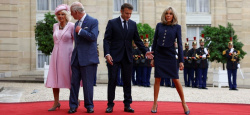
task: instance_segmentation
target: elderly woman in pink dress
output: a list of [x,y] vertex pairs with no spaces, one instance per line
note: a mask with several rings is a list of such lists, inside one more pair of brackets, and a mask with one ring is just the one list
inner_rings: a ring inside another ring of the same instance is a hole
[[49,88],[53,88],[54,100],[54,105],[47,111],[53,111],[60,107],[59,98],[59,94],[60,88],[66,88],[70,89],[71,84],[71,70],[70,61],[73,48],[73,39],[74,41],[73,35],[74,27],[74,23],[70,22],[69,22],[71,17],[70,14],[70,9],[68,5],[64,4],[58,6],[55,10],[56,19],[59,21],[53,25],[53,33],[54,47],[52,52],[51,57],[48,75],[47,77],[47,81],[45,86]]

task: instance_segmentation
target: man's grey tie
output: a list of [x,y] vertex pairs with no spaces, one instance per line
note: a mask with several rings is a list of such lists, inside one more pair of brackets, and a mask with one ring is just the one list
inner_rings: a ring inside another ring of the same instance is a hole
[[81,26],[82,22],[83,21],[79,20],[78,26]]

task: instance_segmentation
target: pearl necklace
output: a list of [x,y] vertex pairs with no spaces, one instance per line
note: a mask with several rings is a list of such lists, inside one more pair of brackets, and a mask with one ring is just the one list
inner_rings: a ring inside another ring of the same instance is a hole
[[64,29],[64,28],[67,24],[67,22],[63,28],[59,23],[59,29]]

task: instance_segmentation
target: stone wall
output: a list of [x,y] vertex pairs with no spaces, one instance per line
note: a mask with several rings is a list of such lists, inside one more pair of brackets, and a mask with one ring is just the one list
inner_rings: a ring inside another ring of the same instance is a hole
[[[34,27],[36,23],[36,0],[1,0],[0,3],[0,67],[0,73],[8,73],[7,76],[11,77],[10,80],[13,79],[17,80],[20,79],[26,79],[41,78],[43,75],[43,71],[36,69],[36,48],[34,31]],[[234,24],[234,28],[239,39],[239,41],[243,42],[245,46],[242,48],[249,53],[250,53],[247,49],[250,49],[250,41],[247,36],[250,36],[250,0],[210,0],[210,8],[212,21],[210,26],[216,26],[221,25],[226,26],[227,23],[230,22]],[[185,41],[187,28],[186,25],[186,0],[138,0],[138,13],[140,17],[139,21],[142,23],[148,23],[151,27],[155,28],[156,24],[160,21],[161,15],[164,10],[167,6],[173,6],[176,10],[178,14],[178,21],[182,28],[182,36],[183,42]],[[105,61],[103,54],[103,41],[105,29],[108,21],[113,18],[113,0],[79,0],[84,6],[87,14],[98,19],[99,23],[99,35],[98,40],[100,56],[100,63],[98,66],[98,81],[107,83],[107,69]],[[246,55],[244,59],[241,62],[241,67],[244,68],[243,70],[248,79],[249,74],[248,71],[250,67],[250,56]],[[211,73],[214,67],[215,68],[221,67],[221,64],[212,63],[210,67]],[[64,0],[64,3],[69,4],[77,0]],[[73,19],[72,22],[76,22]],[[153,79],[153,72],[152,77]]]

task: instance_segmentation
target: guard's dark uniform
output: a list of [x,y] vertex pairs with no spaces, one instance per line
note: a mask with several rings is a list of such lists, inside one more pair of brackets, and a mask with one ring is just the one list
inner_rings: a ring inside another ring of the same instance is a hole
[[[199,51],[197,49],[193,49],[193,47],[189,52],[189,58],[193,60],[192,61],[191,66],[192,64],[191,69],[191,76],[192,86],[193,88],[197,88],[199,75],[198,70],[199,62],[196,61],[199,59],[198,54],[199,56]],[[194,76],[195,74],[195,78]]]
[[138,48],[134,48],[132,49],[133,59],[133,63],[132,74],[132,78],[131,76],[132,80],[132,84],[135,85],[137,85],[135,74],[137,69],[137,64],[138,66],[137,61],[139,59],[138,54],[136,49]]
[[200,62],[198,70],[199,76],[199,88],[207,89],[206,88],[207,72],[208,70],[208,61],[207,59],[209,58],[209,54],[205,54],[207,53],[207,49],[205,48],[200,48],[202,47],[198,48],[198,51],[200,55],[200,59],[199,60]]
[[[227,50],[222,53],[225,54],[226,54],[227,60],[227,67],[228,79],[229,87],[231,90],[235,90],[237,87],[237,81],[236,83],[237,77],[237,68],[238,70],[237,64],[239,63],[239,59],[238,56],[240,53],[239,51],[233,50],[233,52],[229,52],[232,50],[230,49]],[[233,76],[233,79],[231,79],[231,76]]]
[[192,75],[191,65],[192,67],[191,63],[192,63],[191,59],[189,59],[189,54],[188,56],[189,49],[185,49],[183,52],[184,58],[184,79],[185,85],[186,87],[190,87],[191,77],[193,74]]
[[[150,66],[151,60],[150,59],[146,59],[145,62],[144,66],[143,67],[143,76],[142,74],[143,77],[142,78],[143,86],[148,87],[150,87],[150,82],[151,68],[152,70],[151,64]],[[149,51],[151,50],[147,47],[146,46],[147,51]]]
[[[141,86],[142,84],[142,65],[141,60],[143,55],[141,51],[137,48],[133,49],[133,64],[132,77],[132,81],[133,85],[137,85]],[[135,75],[136,72],[136,77]]]

